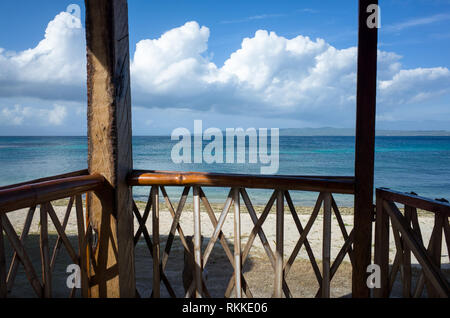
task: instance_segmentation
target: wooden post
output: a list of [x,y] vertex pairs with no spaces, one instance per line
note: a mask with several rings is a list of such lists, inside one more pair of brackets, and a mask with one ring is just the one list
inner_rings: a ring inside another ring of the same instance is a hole
[[4,246],[3,231],[3,227],[1,217],[0,220],[0,298],[6,298],[8,293],[7,291],[6,266],[5,250]]
[[236,298],[242,298],[242,264],[241,241],[241,226],[240,209],[240,205],[239,188],[233,188],[232,191],[233,195],[234,207],[234,259],[235,281],[235,287],[236,295],[235,293]]
[[284,209],[284,192],[281,190],[277,190],[276,216],[276,242],[275,265],[274,293],[274,298],[283,298],[282,290],[284,275],[283,267],[284,265]]
[[331,246],[331,233],[332,229],[331,224],[332,220],[331,209],[331,193],[326,193],[324,197],[323,216],[323,233],[322,256],[322,284],[321,289],[323,298],[330,298],[330,278]]
[[201,244],[201,224],[200,201],[200,190],[198,186],[193,186],[193,208],[194,216],[193,214],[194,224],[194,257],[195,269],[194,273],[195,283],[196,288],[195,293],[196,298],[203,298],[202,271],[202,267]]
[[96,268],[91,267],[91,296],[96,297],[135,297],[135,283],[132,204],[131,188],[127,185],[126,177],[132,170],[131,117],[128,24],[127,0],[85,0],[86,14],[87,65],[88,119],[88,164],[90,173],[100,173],[105,177],[107,190],[90,196],[88,208],[90,222],[98,238],[94,253]]
[[50,268],[50,264],[48,234],[48,217],[47,212],[49,203],[44,203],[40,205],[40,250],[41,254],[42,274],[43,290],[45,298],[51,298],[52,292],[51,293],[52,287],[51,272]]
[[374,14],[368,6],[373,5],[378,5],[378,0],[359,0],[359,24],[357,74],[357,94],[356,127],[355,168],[355,193],[354,216],[354,265],[352,279],[352,297],[370,297],[370,291],[366,284],[367,275],[366,270],[371,261],[371,247],[373,203],[374,157],[375,135],[376,91],[377,51],[377,27],[371,27],[369,22]]
[[389,218],[387,214],[383,209],[383,199],[377,189],[376,200],[376,216],[375,239],[374,263],[380,267],[380,288],[374,288],[374,297],[381,298],[385,298],[389,297]]
[[153,249],[153,298],[160,298],[160,280],[161,282],[160,273],[160,246],[159,223],[159,186],[152,186],[151,190],[152,210],[152,227]]

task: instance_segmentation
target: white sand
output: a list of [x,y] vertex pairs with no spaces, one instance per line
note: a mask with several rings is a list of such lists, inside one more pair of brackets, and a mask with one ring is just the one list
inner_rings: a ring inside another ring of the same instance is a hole
[[[284,220],[284,249],[285,257],[289,257],[300,236],[292,217],[290,213],[286,213]],[[322,233],[323,223],[322,212],[320,212],[310,232],[307,237],[315,256],[318,260],[322,258]],[[332,224],[331,255],[332,260],[337,255],[344,242],[337,220],[333,213]],[[275,250],[276,233],[275,230],[276,219],[275,214],[270,213],[263,225],[263,229],[273,251]],[[253,228],[253,223],[250,217],[247,213],[241,213],[241,232],[242,247],[243,249]],[[166,237],[169,232],[173,220],[168,210],[164,209],[164,205],[162,203],[160,215],[160,235]],[[180,223],[185,235],[193,235],[193,215],[192,210],[185,209],[182,214]],[[20,210],[8,213],[8,217],[11,222],[18,233],[22,230],[27,209]],[[428,243],[434,224],[434,218],[421,216],[419,221],[424,241]],[[222,230],[229,243],[232,243],[234,239],[234,216],[231,208],[224,224]],[[214,229],[207,214],[202,212],[201,217],[201,230],[202,234],[205,238],[205,247],[208,240],[212,235]],[[77,234],[77,226],[75,214],[75,210],[73,207],[66,230],[66,234]],[[305,228],[310,216],[306,211],[312,211],[312,208],[303,207],[296,210],[301,212],[299,218]],[[265,252],[258,236],[257,235],[252,248],[251,253],[265,254]],[[30,231],[30,233],[39,233],[39,213],[38,208],[35,213]],[[342,215],[342,217],[348,233],[350,233],[353,223],[353,215]],[[391,231],[390,238],[390,261],[392,262],[395,256],[395,245],[394,238]],[[54,208],[62,224],[66,207],[56,206]],[[447,265],[449,258],[445,243],[442,246],[442,263]],[[303,246],[298,256],[305,259],[309,259]],[[146,223],[149,232],[151,235],[151,214]],[[50,218],[49,232],[56,232]],[[256,210],[259,216],[262,207],[257,207]],[[135,232],[139,226],[135,219]],[[417,260],[413,257],[412,262],[417,264]],[[216,212],[216,218],[219,219],[220,214]],[[343,261],[349,261],[348,255]]]

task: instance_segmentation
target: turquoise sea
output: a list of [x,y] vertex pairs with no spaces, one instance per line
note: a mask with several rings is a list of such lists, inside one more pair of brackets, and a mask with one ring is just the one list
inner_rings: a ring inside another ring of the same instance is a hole
[[[376,137],[375,187],[387,187],[401,191],[413,191],[421,195],[433,198],[450,198],[450,137]],[[87,168],[87,137],[0,137],[0,186]],[[297,137],[280,136],[279,174],[318,175],[354,175],[354,137]],[[190,171],[199,171],[260,174],[261,164],[206,164],[174,164],[171,159],[171,150],[176,141],[171,141],[169,136],[134,136],[133,141],[134,169]],[[313,205],[317,193],[296,192],[293,196],[298,205]],[[212,202],[223,202],[226,194],[224,189],[210,188],[204,190]],[[252,190],[250,194],[255,204],[264,204],[271,192],[263,190]],[[148,187],[133,189],[134,197],[144,201],[148,193]],[[336,196],[339,204],[347,206],[354,205],[352,196]],[[180,189],[170,189],[169,194],[175,195],[174,201]]]

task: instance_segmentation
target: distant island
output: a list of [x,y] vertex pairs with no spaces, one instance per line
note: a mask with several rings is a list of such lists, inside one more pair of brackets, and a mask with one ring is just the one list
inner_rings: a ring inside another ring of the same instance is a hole
[[[280,129],[280,136],[355,136],[355,129],[351,128],[343,128],[324,127],[320,128],[284,128]],[[450,136],[450,131],[442,130],[377,130],[376,133],[377,136]]]

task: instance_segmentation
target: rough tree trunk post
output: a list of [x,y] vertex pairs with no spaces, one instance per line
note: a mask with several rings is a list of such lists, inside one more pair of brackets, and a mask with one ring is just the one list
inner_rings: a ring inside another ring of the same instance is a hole
[[130,187],[126,183],[126,175],[132,171],[131,116],[128,23],[127,0],[85,0],[86,14],[88,112],[88,144],[89,154],[88,158],[89,172],[102,174],[107,181],[107,191],[90,196],[88,202],[89,220],[93,227],[98,239],[93,255],[95,260],[90,270],[91,282],[90,297],[135,297],[135,289],[132,199]]
[[359,18],[357,88],[356,133],[355,164],[355,183],[354,228],[355,232],[354,247],[354,265],[352,279],[352,297],[370,297],[370,291],[366,284],[367,275],[366,270],[371,261],[372,216],[374,211],[373,200],[374,162],[375,128],[376,96],[377,47],[377,27],[371,26],[374,16],[373,5],[378,5],[378,0],[359,0]]

